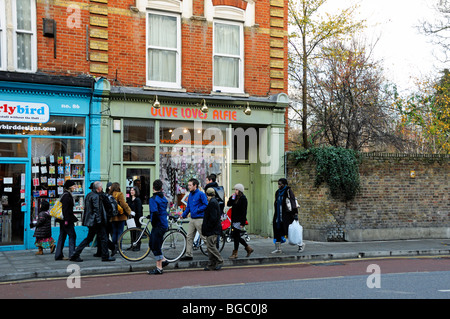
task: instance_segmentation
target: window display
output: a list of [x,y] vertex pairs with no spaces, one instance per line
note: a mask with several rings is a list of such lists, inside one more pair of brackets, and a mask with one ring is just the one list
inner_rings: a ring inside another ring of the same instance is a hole
[[75,202],[74,213],[81,222],[81,214],[84,209],[85,177],[85,141],[78,139],[61,139],[39,138],[32,138],[32,197],[33,201],[31,219],[35,219],[41,200],[48,200],[52,208],[57,199],[63,194],[63,186],[66,180],[71,179],[77,184],[75,190],[72,194]]

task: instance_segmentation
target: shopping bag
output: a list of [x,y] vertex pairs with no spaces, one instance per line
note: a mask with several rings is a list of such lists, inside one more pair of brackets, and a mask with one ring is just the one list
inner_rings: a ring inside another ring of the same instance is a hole
[[136,227],[136,224],[134,218],[131,218],[126,220],[127,226],[127,228],[132,228]]
[[302,245],[303,229],[301,225],[299,224],[298,220],[294,220],[292,224],[289,225],[288,232],[288,240],[290,245]]
[[61,199],[58,199],[53,207],[50,211],[50,215],[55,218],[59,220],[63,220],[62,208],[62,204],[60,200]]

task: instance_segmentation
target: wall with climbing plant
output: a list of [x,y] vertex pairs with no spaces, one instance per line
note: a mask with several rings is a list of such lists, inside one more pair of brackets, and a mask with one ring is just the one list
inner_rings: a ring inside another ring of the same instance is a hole
[[[289,153],[287,164],[287,178],[300,204],[299,219],[304,228],[304,236],[305,240],[332,241],[361,241],[430,238],[450,238],[450,155],[393,154],[381,153],[354,153],[357,163],[358,174],[343,184],[357,184],[357,190],[354,196],[346,197],[344,193],[333,191],[329,184],[321,178],[319,173],[325,167],[335,180],[339,174],[330,172],[333,170],[340,171],[342,180],[353,174],[347,166],[352,164],[350,153],[341,154],[337,153],[330,155],[330,151],[321,157],[312,151]],[[326,156],[336,163],[327,168]]]

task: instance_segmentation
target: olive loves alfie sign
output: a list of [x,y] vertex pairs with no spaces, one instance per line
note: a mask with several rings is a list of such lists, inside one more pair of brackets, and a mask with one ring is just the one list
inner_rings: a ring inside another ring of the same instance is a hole
[[151,107],[151,115],[154,117],[158,117],[176,119],[199,120],[207,120],[230,121],[237,121],[237,111],[229,110],[218,110],[214,109],[207,113],[203,113],[200,109],[195,107],[193,108],[177,107],[163,106],[158,109]]

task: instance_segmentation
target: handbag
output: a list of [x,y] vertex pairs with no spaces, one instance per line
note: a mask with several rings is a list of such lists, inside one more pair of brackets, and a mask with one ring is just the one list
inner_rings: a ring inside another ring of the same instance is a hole
[[295,220],[289,225],[288,230],[288,240],[290,245],[302,245],[303,229],[303,227],[299,224],[298,220]]
[[126,220],[127,226],[127,228],[135,228],[136,226],[136,224],[134,218],[130,218]]
[[60,200],[61,198],[57,200],[55,204],[50,211],[50,216],[51,216],[59,220],[63,220],[62,208],[62,204]]

